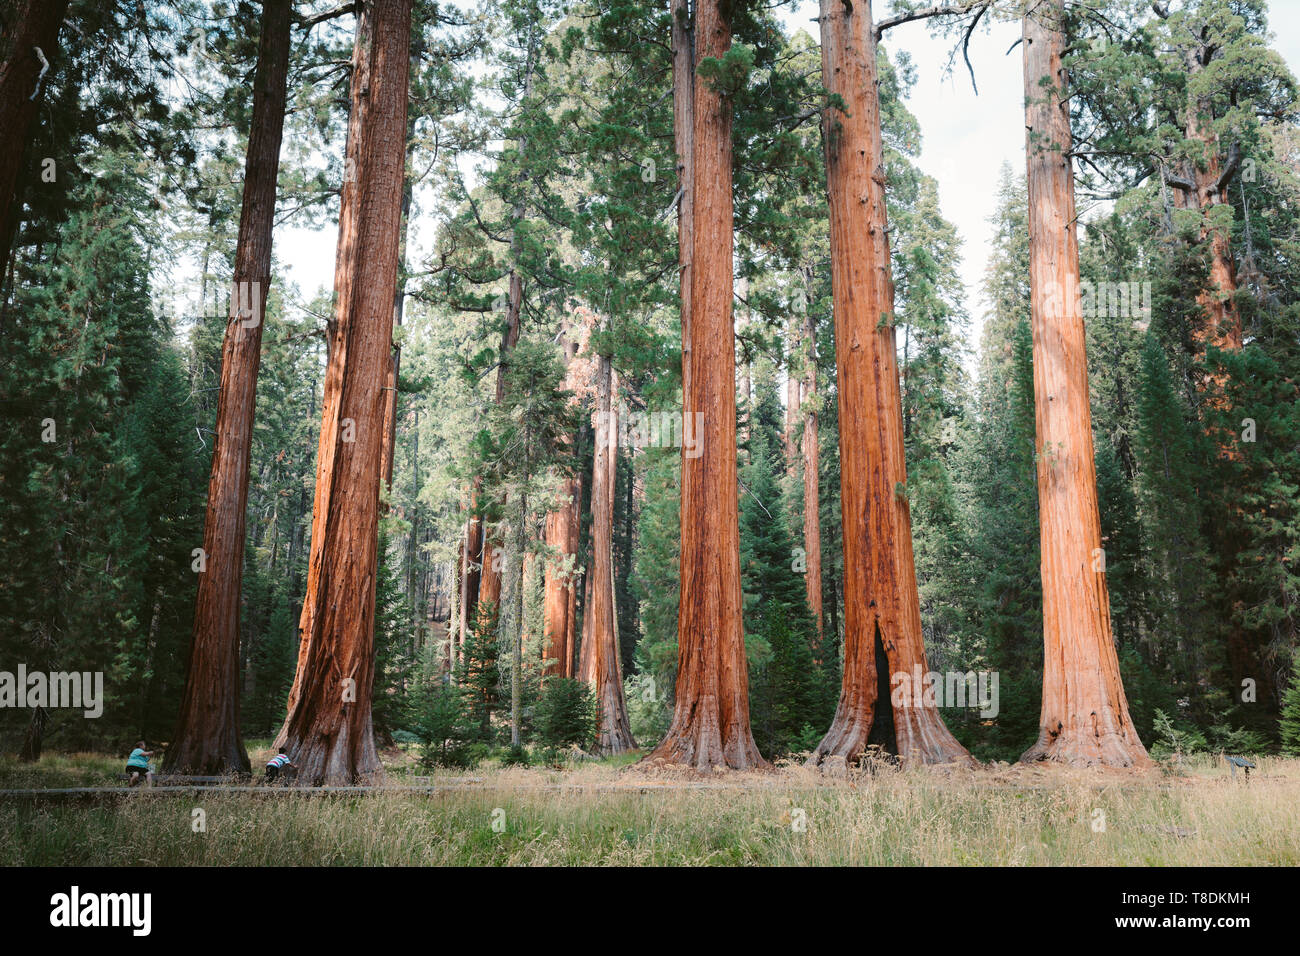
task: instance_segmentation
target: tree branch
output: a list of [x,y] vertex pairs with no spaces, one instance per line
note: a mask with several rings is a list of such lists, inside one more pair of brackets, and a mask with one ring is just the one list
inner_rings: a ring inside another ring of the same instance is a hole
[[904,13],[879,21],[874,28],[875,39],[880,42],[885,31],[905,23],[941,16],[958,16],[967,14],[980,7],[982,13],[992,0],[967,0],[959,5],[941,4]]
[[1240,167],[1242,156],[1240,142],[1234,141],[1230,146],[1225,166],[1215,185],[1215,193],[1222,196],[1230,181]]
[[309,17],[294,13],[294,19],[299,27],[304,30],[309,30],[313,27],[323,22],[359,12],[361,0],[349,0],[338,7]]

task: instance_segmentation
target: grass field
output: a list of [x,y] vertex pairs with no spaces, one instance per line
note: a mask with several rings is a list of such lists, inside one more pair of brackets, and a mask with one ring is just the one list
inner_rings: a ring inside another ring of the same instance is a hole
[[[385,754],[393,787],[415,782],[448,788],[434,793],[382,791],[364,795],[327,795],[306,790],[277,794],[136,792],[70,804],[0,799],[0,864],[7,865],[735,865],[1300,865],[1300,760],[1262,757],[1248,783],[1216,758],[1191,758],[1177,772],[1128,773],[998,765],[973,771],[887,771],[832,779],[792,764],[771,773],[684,778],[649,773],[627,761],[585,764],[566,770],[486,767],[472,772],[439,772],[412,782],[410,757],[398,751]],[[34,767],[0,761],[0,788],[117,786],[120,758],[81,754],[47,757]]]

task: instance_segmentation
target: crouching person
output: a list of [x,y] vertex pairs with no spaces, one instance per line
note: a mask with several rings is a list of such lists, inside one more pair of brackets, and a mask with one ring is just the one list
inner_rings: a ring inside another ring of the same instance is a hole
[[140,739],[136,744],[129,757],[125,768],[128,779],[128,787],[134,787],[142,780],[146,781],[149,786],[153,785],[154,775],[150,767],[148,758],[153,756],[153,751],[144,750],[146,742]]
[[280,775],[282,771],[296,770],[296,767],[291,762],[288,756],[284,752],[279,752],[266,763],[265,781],[268,785],[273,784]]

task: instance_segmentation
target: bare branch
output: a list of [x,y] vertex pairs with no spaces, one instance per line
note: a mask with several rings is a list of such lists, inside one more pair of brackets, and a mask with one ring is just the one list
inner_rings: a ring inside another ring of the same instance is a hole
[[1230,181],[1240,167],[1242,156],[1241,146],[1239,142],[1234,141],[1230,146],[1224,168],[1214,187],[1217,195],[1223,195]]
[[885,31],[905,23],[941,16],[959,16],[968,14],[979,7],[982,14],[992,0],[966,0],[966,2],[955,5],[949,4],[942,4],[915,10],[882,20],[877,23],[874,30],[876,41],[880,41]]
[[294,18],[300,28],[304,30],[309,30],[320,23],[335,19],[358,12],[361,0],[348,0],[340,6],[324,12],[308,17],[295,13]]

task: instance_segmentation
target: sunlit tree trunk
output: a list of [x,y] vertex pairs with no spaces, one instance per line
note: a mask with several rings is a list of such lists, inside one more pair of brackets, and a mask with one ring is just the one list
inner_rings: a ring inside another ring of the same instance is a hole
[[254,84],[253,114],[246,156],[244,191],[228,324],[224,336],[221,373],[203,544],[205,567],[199,575],[189,667],[176,729],[164,758],[164,769],[204,775],[250,770],[250,763],[240,735],[238,686],[241,594],[249,464],[265,308],[271,278],[272,240],[279,159],[286,105],[287,75],[291,33],[291,0],[267,0],[263,7],[259,55]]
[[895,706],[879,697],[894,690],[893,678],[927,673],[913,554],[893,316],[893,289],[888,248],[884,158],[877,87],[876,52],[869,3],[822,0],[820,9],[823,85],[842,98],[848,112],[827,108],[823,120],[827,175],[837,367],[844,565],[845,639],[842,692],[832,725],[812,756],[814,763],[831,755],[853,760],[873,742],[895,751],[906,763],[939,763],[970,758],[944,725],[932,700],[910,685]]
[[806,559],[806,591],[807,601],[815,623],[817,640],[816,657],[820,662],[823,630],[821,543],[819,504],[819,437],[817,407],[815,322],[811,310],[805,310],[803,318],[803,333],[804,363],[802,392],[803,396],[802,410],[804,425],[802,440],[804,504],[803,536]]
[[397,278],[406,125],[412,0],[368,0],[359,19],[354,64],[348,158],[355,161],[355,182],[346,182],[341,203],[335,310],[325,387],[307,589],[301,620],[300,654],[287,719],[276,740],[299,768],[299,780],[307,783],[373,781],[384,775],[375,749],[371,711],[379,498],[384,409],[383,388],[391,357],[393,299]]
[[[580,521],[581,479],[575,475],[562,480],[560,491],[563,502],[546,516],[543,538],[547,546],[558,552],[559,556],[547,560],[544,571],[543,604],[545,676],[573,677],[573,659],[576,642],[575,627],[576,593],[575,568],[579,543]],[[577,359],[579,339],[576,329],[570,326],[563,342],[566,371],[565,389],[577,391],[580,365]]]
[[589,598],[584,611],[584,625],[579,677],[594,690],[598,705],[597,752],[604,755],[626,752],[636,746],[631,733],[623,691],[614,585],[613,540],[614,501],[617,460],[617,432],[613,417],[612,384],[612,367],[609,355],[600,355],[597,374],[597,392],[591,500],[593,547]]
[[[4,132],[0,140],[0,264],[8,264],[18,219],[19,207],[16,191],[32,124],[44,98],[37,93],[39,83],[49,79],[49,73],[42,79],[42,55],[47,63],[56,56],[57,38],[69,5],[68,0],[16,0],[5,5],[3,20],[0,24],[0,131]],[[61,163],[72,159],[53,157]]]
[[476,618],[481,582],[482,523],[476,512],[481,479],[475,479],[470,489],[466,512],[465,530],[462,538],[459,556],[460,572],[459,594],[461,629],[458,639],[462,648],[465,640],[465,631]]
[[[670,0],[674,126],[674,139],[679,190],[678,216],[679,266],[680,291],[679,295],[683,350],[688,351],[691,332],[691,280],[693,251],[694,161],[694,27],[690,14],[690,0]],[[689,364],[683,357],[683,395],[689,392]]]
[[[386,490],[391,493],[392,488],[397,430],[398,388],[401,360],[401,348],[395,341],[392,346],[389,368],[384,388],[384,442],[381,454],[381,473]],[[399,275],[394,295],[393,310],[393,329],[400,328],[404,320],[406,251],[409,227],[408,220],[413,194],[413,187],[409,169],[404,177],[401,213],[402,224],[399,245]],[[408,118],[407,142],[409,154],[414,133],[414,115]],[[417,65],[418,57],[412,56],[412,70]]]
[[1068,99],[1062,61],[1064,0],[1044,0],[1023,22],[1023,53],[1026,105],[1030,275],[1044,630],[1044,675],[1039,740],[1020,758],[1024,761],[1051,760],[1074,765],[1143,766],[1151,763],[1134,729],[1122,685],[1112,633],[1100,529],[1078,255]]
[[[733,279],[732,127],[730,102],[706,82],[697,82],[692,91],[693,161],[690,260],[683,276],[689,276],[690,304],[684,311],[683,348],[684,414],[690,422],[698,410],[705,417],[698,457],[689,457],[683,448],[682,479],[678,677],[673,719],[668,733],[648,759],[698,768],[747,768],[767,766],[753,740],[749,719],[748,676],[743,632],[739,554],[734,331],[732,317]],[[705,58],[722,58],[731,46],[730,5],[714,0],[698,0],[694,26],[694,67]],[[675,50],[675,89],[679,96],[685,82]]]
[[572,476],[561,483],[561,493],[565,500],[561,506],[547,515],[545,526],[545,543],[560,552],[560,557],[548,560],[544,574],[544,591],[543,608],[545,639],[543,652],[546,663],[544,674],[549,676],[572,677],[575,643],[575,576],[571,573],[561,575],[560,570],[569,558],[569,569],[576,560],[579,526],[578,502],[581,496],[581,479]]

